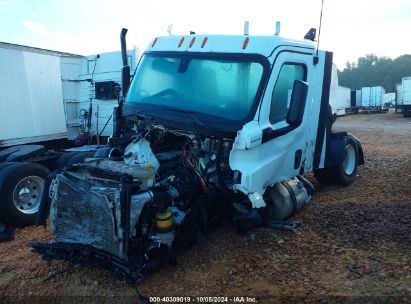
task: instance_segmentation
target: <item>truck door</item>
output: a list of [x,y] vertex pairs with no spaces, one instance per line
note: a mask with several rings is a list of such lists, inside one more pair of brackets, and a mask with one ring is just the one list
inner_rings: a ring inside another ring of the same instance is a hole
[[[298,175],[300,171],[304,171],[305,162],[307,149],[311,145],[315,145],[315,140],[313,143],[309,132],[316,132],[310,127],[310,122],[312,114],[313,86],[314,78],[312,49],[304,52],[284,51],[278,54],[275,60],[274,65],[261,106],[259,118],[259,124],[262,131],[262,138],[260,152],[260,160],[263,164],[262,171],[259,175],[262,179],[271,184]],[[290,106],[290,102],[293,85],[295,80],[301,80],[307,82],[309,85],[304,115],[302,123],[298,127],[287,125],[286,118]]]

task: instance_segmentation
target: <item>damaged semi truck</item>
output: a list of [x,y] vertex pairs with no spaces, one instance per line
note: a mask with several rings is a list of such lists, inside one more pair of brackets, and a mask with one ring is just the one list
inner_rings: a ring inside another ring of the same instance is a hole
[[[360,141],[346,132],[332,133],[332,118],[329,99],[333,53],[317,50],[314,42],[315,30],[311,30],[303,40],[291,40],[277,36],[251,36],[195,35],[158,37],[148,46],[139,63],[129,89],[124,85],[125,101],[115,110],[116,130],[107,147],[101,149],[83,163],[71,165],[49,176],[46,185],[50,184],[48,195],[43,195],[37,224],[44,224],[47,211],[56,240],[45,243],[31,243],[32,251],[41,254],[45,260],[67,259],[77,262],[86,261],[107,265],[134,282],[140,280],[146,271],[160,266],[174,257],[178,250],[202,240],[227,213],[241,232],[254,227],[273,224],[288,218],[300,210],[312,197],[315,187],[302,175],[311,171],[319,181],[347,185],[353,183],[358,165],[365,163]],[[128,79],[129,69],[124,57],[123,78]],[[127,30],[123,29],[121,37],[124,51]]]

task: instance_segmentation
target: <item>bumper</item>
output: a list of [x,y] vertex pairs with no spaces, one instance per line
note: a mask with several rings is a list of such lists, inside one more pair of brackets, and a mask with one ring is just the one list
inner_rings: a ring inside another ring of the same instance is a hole
[[32,242],[27,244],[28,247],[32,249],[32,252],[42,255],[43,260],[49,261],[56,260],[67,260],[74,263],[101,266],[113,271],[116,274],[132,283],[138,282],[143,279],[144,270],[146,269],[146,266],[143,262],[139,267],[134,263],[125,261],[103,250],[100,250],[90,245],[67,243],[46,243]]

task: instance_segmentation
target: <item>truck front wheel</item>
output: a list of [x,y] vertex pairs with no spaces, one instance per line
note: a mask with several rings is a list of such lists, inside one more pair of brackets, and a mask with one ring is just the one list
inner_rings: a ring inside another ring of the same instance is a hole
[[316,178],[319,182],[341,184],[339,185],[348,186],[354,181],[357,171],[359,159],[359,153],[357,144],[352,136],[349,135],[345,137],[345,142],[344,157],[343,162],[332,167],[322,169],[318,169],[314,170],[314,174]]
[[16,163],[9,166],[0,171],[0,220],[10,225],[21,226],[31,225],[35,223],[36,216],[39,208],[44,186],[44,181],[50,172],[47,168],[39,164],[29,163]]

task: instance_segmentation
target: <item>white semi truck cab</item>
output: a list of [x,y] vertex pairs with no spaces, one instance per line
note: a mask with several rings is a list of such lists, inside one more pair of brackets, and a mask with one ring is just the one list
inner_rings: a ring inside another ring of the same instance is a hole
[[[332,61],[332,52],[317,51],[314,42],[315,31],[311,30],[302,41],[273,36],[190,35],[159,37],[150,43],[140,61],[124,102],[116,113],[117,129],[108,146],[84,163],[68,166],[53,176],[49,197],[42,201],[43,212],[50,204],[50,219],[57,239],[51,243],[32,243],[31,248],[48,259],[63,258],[77,261],[79,257],[99,257],[112,262],[111,266],[135,281],[141,278],[145,270],[156,267],[173,254],[176,244],[191,245],[208,234],[217,220],[228,213],[240,233],[254,227],[274,225],[289,218],[309,202],[314,193],[314,186],[302,175],[313,171],[318,181],[346,185],[353,183],[359,163],[363,165],[364,159],[360,141],[346,132],[332,133],[332,117],[329,101]],[[126,60],[123,75],[127,76],[128,69]]]

